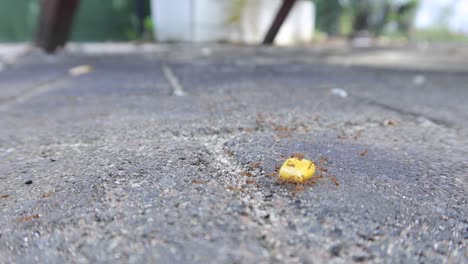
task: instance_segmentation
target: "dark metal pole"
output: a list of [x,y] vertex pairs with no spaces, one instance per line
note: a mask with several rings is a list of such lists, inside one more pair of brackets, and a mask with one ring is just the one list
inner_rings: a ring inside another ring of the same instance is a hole
[[79,0],[41,0],[41,9],[36,38],[36,44],[47,52],[52,53],[60,46],[64,46],[67,41],[70,34],[74,16],[76,12],[79,2]]
[[144,31],[144,22],[146,14],[145,13],[145,5],[144,0],[136,0],[135,5],[136,15],[138,19],[138,29],[139,37],[141,37],[143,35]]
[[263,43],[264,45],[268,45],[272,44],[275,38],[286,18],[290,12],[296,0],[283,0],[283,1],[282,5],[277,14],[270,28],[269,29],[267,34],[264,39]]

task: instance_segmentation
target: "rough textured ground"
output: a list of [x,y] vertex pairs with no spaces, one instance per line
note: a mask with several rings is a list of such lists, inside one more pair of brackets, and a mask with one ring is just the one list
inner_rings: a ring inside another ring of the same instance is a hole
[[[323,263],[376,262],[399,263],[463,263],[468,258],[468,162],[468,69],[446,71],[389,69],[324,63],[322,58],[309,49],[286,49],[227,47],[197,48],[176,47],[137,54],[103,55],[66,53],[51,57],[33,52],[5,65],[0,75],[0,262],[30,263],[97,262],[220,263]],[[299,187],[279,183],[274,175],[275,167],[293,153],[303,153],[322,167],[314,184]],[[80,76],[68,75],[69,68],[83,64],[93,65],[93,72]],[[175,86],[167,70],[175,77],[188,96],[173,96]],[[347,90],[347,97],[341,97],[332,92],[336,88]]]

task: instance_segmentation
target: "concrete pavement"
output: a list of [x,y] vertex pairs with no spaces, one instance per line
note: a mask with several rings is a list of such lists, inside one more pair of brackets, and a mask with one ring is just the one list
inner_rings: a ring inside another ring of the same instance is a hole
[[[32,51],[7,64],[0,76],[0,262],[41,262],[54,263],[73,262],[242,263],[346,263],[350,262],[461,263],[467,259],[468,223],[467,219],[468,153],[468,71],[462,67],[448,70],[429,68],[380,67],[337,63],[322,53],[307,48],[285,49],[225,46],[179,47],[156,47],[150,50],[115,53],[67,52],[51,57]],[[322,177],[312,185],[300,187],[282,184],[273,176],[276,166],[292,153],[301,153],[320,164]],[[92,65],[92,72],[77,76],[69,75],[69,69],[79,65]],[[173,77],[187,95],[176,97]]]

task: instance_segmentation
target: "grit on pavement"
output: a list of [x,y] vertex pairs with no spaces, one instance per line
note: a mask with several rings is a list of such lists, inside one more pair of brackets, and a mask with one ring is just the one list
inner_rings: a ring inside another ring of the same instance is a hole
[[[466,263],[468,255],[468,68],[439,65],[435,68],[405,67],[393,64],[384,66],[344,63],[346,54],[333,55],[310,48],[271,48],[218,45],[198,47],[168,45],[128,52],[70,50],[50,57],[34,50],[3,62],[0,75],[0,263],[86,263],[90,262],[121,263],[339,263],[362,262],[411,263]],[[305,186],[279,183],[275,170],[292,153],[302,153],[319,166],[313,182]],[[80,65],[87,65],[73,75],[68,70]],[[453,59],[466,60],[450,53]]]

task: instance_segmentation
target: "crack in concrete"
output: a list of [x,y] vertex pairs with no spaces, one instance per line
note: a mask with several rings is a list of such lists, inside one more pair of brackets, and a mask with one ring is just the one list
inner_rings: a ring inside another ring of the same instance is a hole
[[164,63],[161,67],[162,67],[162,71],[165,77],[172,89],[172,95],[179,96],[185,96],[189,94],[183,89],[183,88],[179,80],[176,75],[173,71],[168,65]]
[[[251,220],[250,227],[252,227],[256,230],[258,237],[270,237],[274,236],[271,232],[274,228],[274,224],[266,225],[262,225],[262,217],[260,214],[266,215],[269,213],[263,208],[270,208],[269,203],[261,199],[254,198],[259,195],[262,196],[262,193],[265,193],[265,189],[257,185],[258,186],[244,184],[245,176],[242,176],[242,172],[247,170],[246,166],[239,164],[234,158],[227,155],[224,150],[224,143],[237,136],[243,133],[236,133],[225,137],[219,136],[195,137],[197,141],[202,143],[208,150],[213,158],[211,165],[219,172],[228,174],[231,181],[221,183],[224,188],[234,187],[242,189],[243,195],[237,195],[238,200],[239,199],[245,204],[249,211],[248,216]],[[268,253],[270,259],[281,257],[274,244],[263,241],[262,246]],[[253,178],[257,179],[262,177],[266,177],[264,172],[260,172]]]
[[48,80],[33,86],[21,94],[10,97],[0,102],[0,111],[4,111],[15,105],[19,104],[24,103],[41,94],[54,90],[64,87],[66,83],[67,76],[68,75],[64,74],[50,80]]
[[409,116],[413,118],[421,118],[421,117],[437,125],[441,126],[445,128],[454,128],[454,124],[448,121],[437,118],[431,117],[427,115],[420,113],[412,111],[402,109],[370,98],[360,96],[353,94],[349,95],[357,99],[365,102],[370,105],[376,106],[385,110],[391,111],[399,114],[405,116]]

